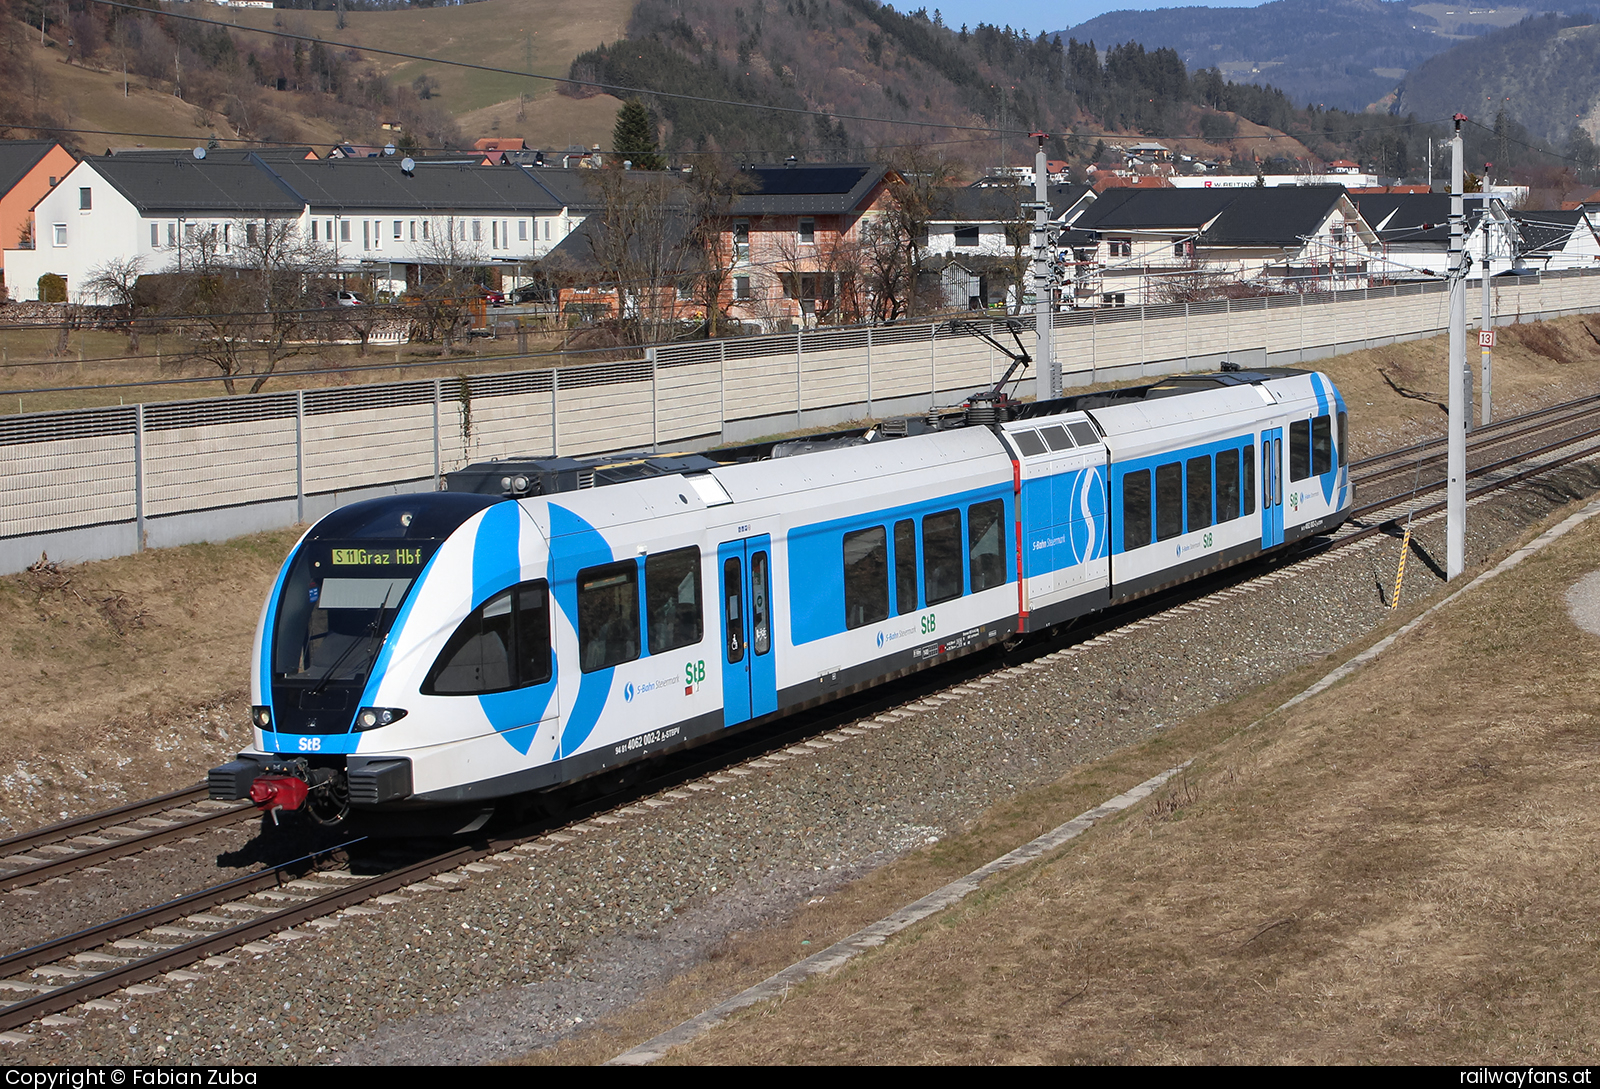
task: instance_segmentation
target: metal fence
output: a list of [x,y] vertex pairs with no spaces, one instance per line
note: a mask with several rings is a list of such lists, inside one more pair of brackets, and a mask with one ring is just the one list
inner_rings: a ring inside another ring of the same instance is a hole
[[[47,550],[53,559],[74,562],[305,522],[355,498],[436,487],[441,474],[472,461],[507,456],[583,455],[630,449],[686,449],[947,404],[996,381],[1010,361],[977,339],[928,325],[817,330],[652,348],[643,359],[530,371],[0,417],[0,574],[21,570]],[[1442,284],[1415,284],[1325,293],[1135,308],[1070,311],[1055,316],[1053,345],[1068,385],[1214,368],[1225,358],[1250,366],[1287,365],[1444,331],[1448,296]],[[1600,310],[1600,271],[1506,279],[1494,292],[1497,323]]]

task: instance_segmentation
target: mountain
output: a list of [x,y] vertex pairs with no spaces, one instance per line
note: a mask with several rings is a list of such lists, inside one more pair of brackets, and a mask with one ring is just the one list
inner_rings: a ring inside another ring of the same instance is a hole
[[1524,126],[1537,140],[1564,141],[1576,123],[1593,136],[1600,128],[1600,87],[1594,80],[1600,68],[1600,25],[1589,15],[1564,16],[1545,14],[1461,44],[1424,62],[1408,74],[1396,96],[1394,111],[1426,117],[1447,117],[1459,111],[1487,125],[1502,113]]
[[1191,71],[1216,66],[1225,78],[1245,82],[1268,82],[1283,90],[1296,104],[1318,103],[1358,111],[1386,98],[1408,71],[1457,44],[1550,9],[1518,6],[1472,9],[1439,3],[1414,4],[1401,0],[1274,0],[1255,9],[1188,7],[1150,11],[1111,11],[1060,33],[1080,41],[1093,40],[1100,47],[1135,39],[1148,47],[1170,46],[1178,51]]

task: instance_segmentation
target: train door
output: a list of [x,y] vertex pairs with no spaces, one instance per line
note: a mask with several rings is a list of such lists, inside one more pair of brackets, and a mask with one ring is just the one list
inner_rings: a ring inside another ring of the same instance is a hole
[[734,725],[777,711],[777,701],[773,619],[771,615],[771,537],[764,535],[720,544],[718,549],[723,665],[724,726]]
[[1282,478],[1282,428],[1265,430],[1262,434],[1261,452],[1262,462],[1262,548],[1268,548],[1284,543],[1284,528]]

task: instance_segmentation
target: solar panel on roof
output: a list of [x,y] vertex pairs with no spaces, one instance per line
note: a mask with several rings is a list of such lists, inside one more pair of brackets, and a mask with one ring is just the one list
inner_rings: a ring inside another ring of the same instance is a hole
[[749,168],[762,185],[755,195],[777,195],[847,193],[859,182],[869,167],[791,167]]

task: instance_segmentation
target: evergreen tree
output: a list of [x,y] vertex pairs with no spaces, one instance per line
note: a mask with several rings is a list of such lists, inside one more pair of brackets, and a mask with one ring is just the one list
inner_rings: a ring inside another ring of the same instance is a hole
[[656,120],[643,103],[636,99],[630,99],[619,109],[614,129],[612,144],[613,154],[619,161],[626,160],[631,161],[635,170],[665,170],[666,164],[658,149]]

